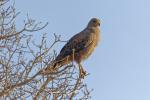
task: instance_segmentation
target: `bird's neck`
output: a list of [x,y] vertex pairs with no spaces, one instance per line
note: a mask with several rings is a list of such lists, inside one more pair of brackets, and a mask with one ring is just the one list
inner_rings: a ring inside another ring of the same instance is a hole
[[88,27],[85,29],[87,29],[95,33],[96,32],[97,33],[98,32],[99,33],[100,32],[99,27]]

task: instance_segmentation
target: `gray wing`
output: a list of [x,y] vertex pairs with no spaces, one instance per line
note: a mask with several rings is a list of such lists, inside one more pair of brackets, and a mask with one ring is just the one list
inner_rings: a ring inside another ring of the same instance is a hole
[[92,44],[93,39],[90,39],[92,38],[88,35],[90,34],[85,33],[81,33],[77,34],[70,39],[65,46],[61,49],[60,53],[56,59],[59,60],[63,58],[69,56],[67,55],[72,55],[73,54],[73,48],[75,51],[74,52],[77,53],[84,49],[89,45],[90,45],[91,42]]

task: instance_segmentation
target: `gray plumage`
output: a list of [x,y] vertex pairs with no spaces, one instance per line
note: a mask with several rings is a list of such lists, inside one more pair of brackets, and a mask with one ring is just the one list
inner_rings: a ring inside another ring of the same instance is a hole
[[100,20],[96,18],[92,18],[89,22],[87,26],[84,30],[77,34],[72,37],[65,45],[61,50],[58,56],[56,57],[54,65],[52,68],[54,69],[60,66],[62,66],[71,62],[72,61],[76,61],[79,66],[81,73],[80,73],[82,77],[85,73],[86,74],[81,65],[81,61],[82,61],[88,58],[94,50],[98,43],[100,38],[100,32],[99,28],[100,24]]

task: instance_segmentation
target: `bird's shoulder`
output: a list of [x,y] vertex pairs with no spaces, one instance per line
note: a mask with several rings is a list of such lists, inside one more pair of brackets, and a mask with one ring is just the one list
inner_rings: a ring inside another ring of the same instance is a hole
[[72,44],[73,43],[74,44],[82,42],[82,41],[87,39],[90,38],[90,37],[93,33],[94,32],[93,29],[85,28],[87,29],[85,29],[82,31],[73,36],[68,42],[67,44]]
[[60,53],[65,51],[66,53],[66,50],[71,50],[73,48],[77,45],[79,45],[77,44],[81,42],[81,39],[82,41],[85,36],[84,34],[80,32],[80,33],[77,34],[72,37],[65,45],[61,50]]
[[69,48],[73,48],[78,45],[82,43],[87,40],[88,40],[89,36],[88,32],[89,33],[90,33],[89,30],[84,30],[80,32],[73,36],[66,44],[62,49],[61,51],[62,51],[66,48],[67,50]]
[[78,33],[71,38],[64,46],[61,50],[57,59],[61,59],[61,58],[66,56],[72,54],[74,48],[75,52],[78,52],[82,50],[87,46],[93,41],[92,37],[93,31],[92,29],[84,29],[84,30]]

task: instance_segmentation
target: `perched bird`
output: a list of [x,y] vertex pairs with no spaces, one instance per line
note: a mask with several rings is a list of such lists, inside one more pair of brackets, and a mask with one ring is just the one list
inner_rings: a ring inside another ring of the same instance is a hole
[[54,65],[51,67],[46,68],[44,72],[47,73],[50,69],[54,69],[60,67],[58,66],[62,66],[68,64],[73,61],[75,61],[78,65],[80,70],[80,74],[82,78],[83,77],[86,75],[86,71],[84,71],[83,66],[82,68],[81,62],[89,57],[94,50],[98,43],[100,39],[100,30],[99,28],[100,24],[100,20],[96,18],[92,18],[89,22],[85,29],[72,37],[65,45],[61,50],[59,54],[56,58],[54,62]]

